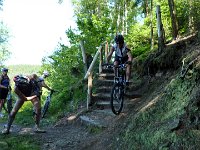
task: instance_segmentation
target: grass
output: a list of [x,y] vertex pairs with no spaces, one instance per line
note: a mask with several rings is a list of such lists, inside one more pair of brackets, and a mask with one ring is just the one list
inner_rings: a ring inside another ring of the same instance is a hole
[[188,105],[192,98],[198,93],[199,85],[196,81],[198,75],[193,74],[192,78],[183,80],[179,79],[178,77],[173,79],[167,84],[165,86],[160,93],[154,94],[152,97],[151,105],[147,106],[140,111],[137,115],[130,118],[130,122],[129,126],[126,130],[125,134],[123,134],[123,140],[122,149],[126,147],[133,150],[138,148],[143,149],[166,149],[173,148],[177,149],[181,148],[192,149],[197,148],[200,144],[196,141],[199,141],[200,139],[199,135],[200,131],[196,132],[192,130],[188,130],[187,132],[179,134],[175,132],[171,132],[170,128],[172,128],[173,120],[178,119],[185,113],[184,107]]
[[38,142],[37,141],[33,135],[4,135],[1,134],[0,137],[1,141],[0,139],[0,149],[3,150],[29,150],[31,149],[36,150],[40,150],[40,143]]
[[97,134],[101,133],[103,131],[103,127],[99,127],[89,126],[86,128],[88,129],[90,133]]

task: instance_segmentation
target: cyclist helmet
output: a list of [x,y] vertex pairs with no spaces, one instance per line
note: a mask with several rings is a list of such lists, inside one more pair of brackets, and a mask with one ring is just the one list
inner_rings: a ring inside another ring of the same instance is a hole
[[124,38],[121,34],[117,34],[119,35],[116,35],[115,40],[116,45],[117,44],[121,43],[122,45],[124,42]]
[[6,68],[2,68],[1,71],[4,72],[8,72],[8,69]]
[[45,70],[43,73],[44,77],[48,77],[49,76],[49,72]]

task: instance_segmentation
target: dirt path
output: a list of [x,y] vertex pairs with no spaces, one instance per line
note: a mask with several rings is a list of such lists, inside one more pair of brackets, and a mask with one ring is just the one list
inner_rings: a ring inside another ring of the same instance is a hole
[[[100,150],[105,149],[103,150],[113,149],[113,145],[111,141],[119,139],[120,130],[126,125],[124,121],[127,117],[129,111],[125,111],[118,116],[116,116],[110,112],[102,112],[100,111],[96,111],[78,113],[77,118],[72,121],[68,120],[75,115],[68,116],[63,118],[55,124],[44,127],[47,132],[45,133],[34,133],[33,126],[21,126],[14,124],[11,129],[11,134],[30,135],[34,135],[35,139],[38,139],[39,143],[41,143],[41,149],[44,150],[81,150],[85,149],[90,150]],[[90,118],[90,120],[84,121],[79,118],[86,117]],[[0,124],[0,130],[2,130],[5,124]]]
[[[140,107],[145,103],[137,98],[132,98],[134,99],[125,100],[124,110],[121,114],[117,116],[112,113],[110,109],[86,111],[85,112],[86,108],[84,108],[75,114],[71,114],[61,119],[55,124],[51,124],[43,127],[48,132],[44,133],[34,133],[33,128],[31,127],[25,127],[19,126],[14,124],[12,128],[12,134],[23,134],[34,135],[41,145],[41,150],[86,150],[84,149],[91,150],[104,150],[117,149],[119,141],[121,137],[120,135],[122,130],[126,128],[128,124],[127,123],[130,112],[136,113]],[[0,131],[3,126],[1,124]],[[131,106],[130,104],[131,101]],[[43,120],[41,123],[42,124]]]
[[[93,127],[85,125],[79,121],[78,120],[73,123],[63,124],[57,125],[53,125],[43,128],[48,132],[44,133],[35,133],[32,127],[27,127],[21,126],[14,124],[13,125],[11,129],[11,133],[9,134],[18,135],[34,135],[41,145],[41,149],[44,150],[73,150],[90,149],[94,149],[99,150],[103,148],[104,149],[108,149],[109,147],[112,134],[114,127],[104,128],[98,128],[93,126]],[[3,129],[5,124],[0,124],[0,130],[2,130]],[[100,145],[96,148],[95,145]]]

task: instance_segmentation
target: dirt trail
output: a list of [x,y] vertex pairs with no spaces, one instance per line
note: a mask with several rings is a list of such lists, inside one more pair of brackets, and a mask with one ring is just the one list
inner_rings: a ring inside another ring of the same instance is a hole
[[[123,120],[127,118],[128,111],[124,111],[124,112],[117,116],[116,116],[110,112],[105,112],[105,110],[100,110],[98,111],[93,111],[87,112],[83,111],[63,118],[59,120],[56,124],[43,127],[48,132],[44,133],[34,133],[33,126],[21,126],[14,124],[11,129],[11,134],[30,135],[34,135],[38,140],[41,144],[41,150],[78,150],[85,149],[92,150],[113,149],[112,140],[117,140],[120,129],[124,128],[125,124]],[[73,121],[69,121],[70,117],[72,118],[75,114],[76,118]],[[2,130],[5,124],[0,124],[0,130]],[[88,117],[89,120],[80,119],[82,117]]]
[[[71,114],[62,118],[56,124],[52,124],[42,127],[48,132],[44,133],[33,133],[33,126],[29,127],[24,127],[13,124],[11,135],[12,134],[23,134],[34,135],[41,145],[41,150],[85,150],[83,149],[92,150],[100,150],[105,149],[103,150],[117,149],[121,137],[120,135],[123,131],[128,125],[128,119],[131,115],[135,115],[139,111],[141,107],[145,105],[146,101],[145,97],[138,98],[136,97],[131,99],[129,98],[125,99],[125,103],[124,108],[121,114],[117,116],[112,113],[110,109],[93,109],[87,112],[85,107],[81,108],[77,113]],[[149,86],[145,84],[141,88],[136,91],[131,91],[131,93],[139,93],[145,96],[149,94]],[[41,123],[46,122],[45,120],[42,120]],[[0,129],[1,130],[3,126],[1,124]],[[48,115],[46,119],[48,120]],[[150,82],[146,82],[147,84]]]

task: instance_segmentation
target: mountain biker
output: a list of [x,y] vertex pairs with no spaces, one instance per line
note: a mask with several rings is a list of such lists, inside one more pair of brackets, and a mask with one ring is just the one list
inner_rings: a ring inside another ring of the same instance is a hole
[[[124,38],[121,34],[117,34],[119,35],[116,35],[115,40],[114,38],[115,42],[115,43],[112,47],[110,52],[109,53],[107,57],[107,62],[109,62],[112,56],[113,52],[115,52],[114,66],[117,67],[120,64],[126,63],[127,61],[126,76],[126,83],[127,87],[129,85],[129,81],[131,73],[132,56],[130,50],[127,46],[125,42],[124,43]],[[116,68],[114,69],[114,73],[116,73]]]
[[0,77],[0,117],[3,117],[3,114],[1,113],[3,105],[4,105],[6,98],[8,94],[8,92],[10,88],[10,80],[7,74],[8,73],[8,69],[6,68],[2,68],[2,75]]
[[37,132],[43,133],[46,131],[39,128],[39,125],[41,117],[41,104],[39,98],[39,86],[37,80],[38,80],[38,76],[35,74],[33,74],[25,77],[29,80],[27,81],[29,81],[27,85],[26,83],[26,87],[18,82],[15,82],[14,92],[17,94],[18,98],[18,99],[15,104],[14,107],[11,112],[8,119],[7,127],[1,132],[4,134],[9,134],[10,130],[10,128],[18,111],[26,101],[31,101],[34,107],[35,113],[34,119],[35,121],[35,126],[34,131]]
[[42,75],[42,76],[38,78],[38,82],[40,89],[40,97],[42,94],[42,87],[43,87],[49,90],[50,91],[54,89],[52,89],[45,83],[45,79],[50,76],[49,72],[45,70]]

